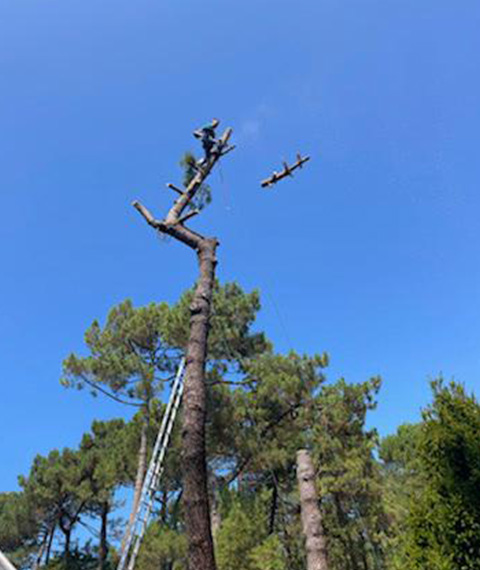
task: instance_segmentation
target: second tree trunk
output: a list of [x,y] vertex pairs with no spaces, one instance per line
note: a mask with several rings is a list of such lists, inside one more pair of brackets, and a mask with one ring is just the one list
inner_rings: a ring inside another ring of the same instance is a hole
[[300,495],[301,513],[303,532],[305,536],[305,540],[307,557],[307,570],[328,570],[326,554],[326,544],[315,483],[315,474],[312,460],[308,451],[304,449],[297,451],[297,476]]

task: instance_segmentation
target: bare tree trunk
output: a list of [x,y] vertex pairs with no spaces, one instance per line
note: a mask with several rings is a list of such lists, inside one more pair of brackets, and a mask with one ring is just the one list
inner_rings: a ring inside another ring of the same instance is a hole
[[101,518],[100,538],[99,545],[99,550],[98,569],[102,570],[105,568],[108,551],[107,538],[107,531],[109,508],[109,504],[110,503],[106,502],[102,505]]
[[212,537],[215,538],[221,527],[222,521],[221,513],[219,509],[218,498],[215,491],[212,497],[211,506],[210,505],[211,511],[211,529]]
[[216,260],[215,254],[217,245],[216,238],[206,238],[201,240],[197,253],[199,262],[200,275],[195,290],[191,306],[190,333],[187,349],[182,440],[182,458],[184,485],[183,500],[186,530],[189,545],[188,560],[188,570],[216,570],[209,512],[207,473],[205,455],[206,387],[204,381],[207,345]]
[[222,520],[221,519],[221,514],[219,508],[219,503],[218,482],[215,473],[211,472],[209,476],[210,498],[210,508],[211,528],[211,532],[213,539],[220,529]]
[[147,448],[148,444],[147,440],[148,424],[148,418],[147,416],[143,418],[142,423],[140,439],[140,445],[138,455],[138,460],[136,477],[135,481],[133,503],[129,519],[129,525],[133,524],[134,518],[140,501],[142,488],[147,466]]
[[50,558],[51,550],[56,528],[56,524],[55,521],[52,525],[49,536],[45,560],[45,565],[48,565]]
[[71,533],[71,527],[69,527],[65,530],[62,529],[65,537],[64,552],[64,559],[67,563],[69,562],[71,553],[70,554]]
[[326,554],[326,544],[321,515],[318,504],[318,498],[315,483],[315,474],[312,461],[309,452],[304,449],[297,451],[297,474],[300,496],[302,525],[306,541],[307,563],[307,570],[328,570]]
[[272,535],[274,533],[275,529],[276,516],[278,504],[278,486],[274,476],[272,482],[272,494],[270,510],[268,528],[268,535]]
[[217,239],[205,237],[185,226],[185,222],[200,212],[195,210],[185,213],[186,208],[190,205],[218,160],[233,149],[228,143],[232,130],[227,129],[215,146],[215,151],[207,157],[184,189],[180,189],[171,184],[167,185],[179,195],[163,220],[157,220],[148,209],[138,201],[134,201],[133,205],[151,227],[180,241],[197,253],[199,265],[199,277],[191,305],[190,332],[186,353],[186,369],[184,385],[182,438],[183,490],[183,501],[188,549],[187,565],[189,570],[216,570],[209,509],[205,438],[206,404],[205,369],[210,315],[215,273]]
[[164,486],[162,486],[162,498],[161,502],[160,519],[163,525],[166,525],[167,521],[167,517],[168,489]]
[[129,520],[122,539],[121,548],[121,555],[122,555],[127,542],[126,540],[130,530],[134,523],[135,515],[139,505],[142,489],[147,467],[148,441],[148,432],[149,418],[148,407],[145,415],[142,419],[139,450],[138,455],[137,469],[134,487],[134,492],[132,508],[129,516]]

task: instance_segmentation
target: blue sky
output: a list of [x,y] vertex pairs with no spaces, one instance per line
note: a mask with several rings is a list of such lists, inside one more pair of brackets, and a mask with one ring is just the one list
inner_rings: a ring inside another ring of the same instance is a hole
[[[439,374],[459,380],[478,393],[480,386],[480,284],[479,245],[480,47],[478,2],[391,0],[245,0],[241,2],[168,0],[0,0],[0,249],[3,268],[0,283],[0,368],[3,392],[0,410],[0,491],[15,490],[17,474],[27,472],[34,454],[76,444],[93,419],[123,415],[122,407],[59,386],[62,359],[71,351],[82,351],[83,333],[94,318],[103,318],[110,307],[129,296],[138,305],[154,301],[174,301],[195,279],[194,255],[180,244],[159,242],[129,204],[138,197],[160,217],[173,198],[163,184],[181,179],[177,163],[183,151],[197,147],[190,131],[215,115],[234,128],[237,147],[211,179],[215,202],[191,227],[220,238],[219,273],[222,280],[237,280],[247,289],[260,288],[264,306],[257,325],[265,329],[279,350],[326,351],[332,356],[329,377],[360,381],[379,373],[384,380],[378,409],[369,420],[385,435],[402,422],[416,420],[429,398],[428,381]],[[262,190],[258,183],[286,158],[293,159],[297,149],[313,157],[305,169],[272,190]]]

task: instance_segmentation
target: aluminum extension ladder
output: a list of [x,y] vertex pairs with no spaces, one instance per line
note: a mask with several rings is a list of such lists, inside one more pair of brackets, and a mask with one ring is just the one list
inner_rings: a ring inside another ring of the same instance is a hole
[[152,511],[158,485],[164,470],[164,461],[175,419],[180,404],[183,391],[183,379],[185,368],[185,359],[182,358],[175,377],[170,396],[157,437],[147,472],[144,480],[140,499],[133,523],[129,526],[124,548],[117,570],[134,570],[135,563]]

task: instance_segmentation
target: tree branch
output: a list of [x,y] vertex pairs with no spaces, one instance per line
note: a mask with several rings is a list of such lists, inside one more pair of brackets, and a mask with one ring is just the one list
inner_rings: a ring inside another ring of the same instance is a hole
[[224,156],[235,149],[236,147],[236,145],[230,145],[221,152],[220,155],[222,157]]
[[215,385],[224,384],[238,386],[248,386],[250,385],[254,382],[250,380],[246,381],[239,381],[227,380],[223,379],[221,380],[208,381],[204,382],[209,386],[213,386]]
[[90,525],[86,523],[79,518],[77,522],[88,530],[91,534],[97,538],[99,538],[100,534],[97,530]]
[[199,214],[200,212],[200,210],[198,209],[194,209],[183,216],[178,220],[177,224],[183,224],[189,219]]
[[181,195],[184,193],[184,190],[181,189],[177,187],[173,184],[168,182],[166,186]]
[[[265,439],[269,432],[276,427],[288,416],[295,412],[298,408],[302,406],[302,401],[292,406],[277,418],[265,426],[258,437],[258,439]],[[239,476],[254,456],[254,452],[250,452],[244,459],[232,474],[226,481],[226,484],[229,485]]]
[[163,221],[156,220],[149,210],[138,201],[134,201],[132,204],[140,213],[151,227],[161,232],[169,235],[184,243],[193,249],[198,249],[200,244],[205,238],[201,235],[178,223],[178,219],[172,226]]
[[132,206],[137,209],[144,218],[148,224],[156,229],[160,229],[159,226],[162,222],[157,221],[148,209],[136,200],[132,202]]
[[97,390],[113,400],[119,403],[135,407],[140,407],[144,404],[131,402],[126,401],[111,393],[101,386],[90,380],[86,376],[82,375],[81,377],[83,382],[84,382],[94,389]]

